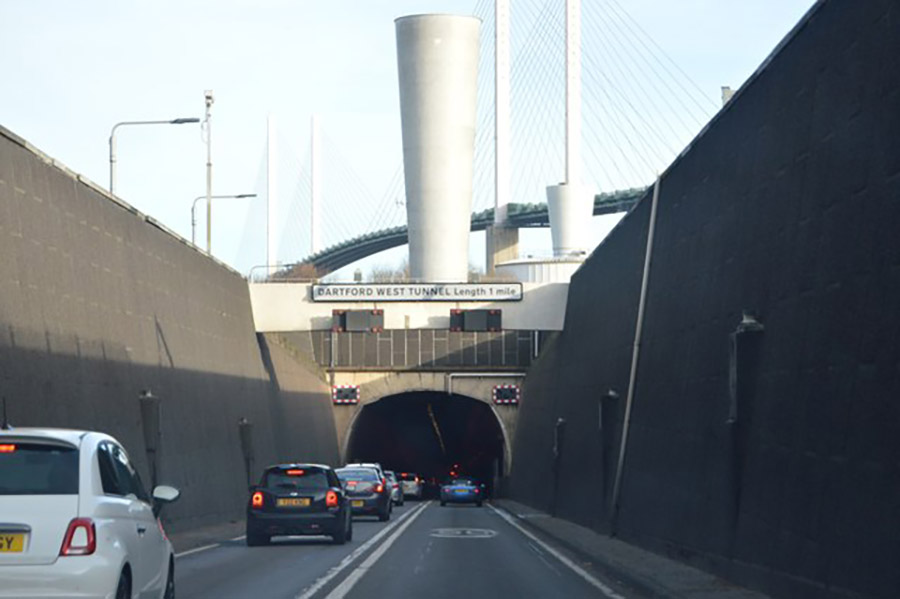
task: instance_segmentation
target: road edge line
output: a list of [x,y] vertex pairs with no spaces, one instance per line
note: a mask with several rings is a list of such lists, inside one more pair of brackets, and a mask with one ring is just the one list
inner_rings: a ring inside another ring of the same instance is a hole
[[610,599],[626,599],[624,596],[616,592],[610,587],[604,584],[559,551],[549,545],[524,527],[512,516],[504,509],[498,508],[489,503],[488,507],[524,535],[541,546],[545,550],[587,582],[599,590]]

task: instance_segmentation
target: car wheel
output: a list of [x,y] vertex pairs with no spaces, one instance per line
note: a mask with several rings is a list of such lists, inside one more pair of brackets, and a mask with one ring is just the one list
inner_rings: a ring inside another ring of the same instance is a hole
[[332,543],[338,545],[342,545],[346,543],[348,539],[349,524],[346,520],[341,527],[332,535]]
[[483,505],[481,501],[477,501],[479,502],[476,502],[476,506],[478,507],[482,507],[482,505]]
[[389,520],[390,518],[391,511],[390,504],[391,506],[390,502],[383,512],[378,515],[379,521],[380,521],[384,522]]
[[267,535],[257,534],[253,534],[248,532],[246,536],[246,540],[247,546],[258,546],[267,545],[270,541],[270,537]]
[[130,576],[127,570],[123,570],[120,576],[117,586],[115,597],[115,599],[131,599],[131,585]]
[[440,506],[444,507],[445,505],[446,507],[446,502],[442,500],[440,502]]
[[166,585],[164,594],[163,599],[175,599],[174,565],[174,561],[170,559],[169,568],[168,572]]

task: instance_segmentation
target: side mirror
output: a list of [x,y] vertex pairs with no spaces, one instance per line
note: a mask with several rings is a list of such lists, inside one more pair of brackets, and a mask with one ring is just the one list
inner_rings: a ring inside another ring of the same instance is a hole
[[159,516],[161,509],[164,504],[176,501],[180,495],[180,491],[174,487],[163,485],[159,485],[153,489],[152,498],[153,496],[153,512],[155,516]]

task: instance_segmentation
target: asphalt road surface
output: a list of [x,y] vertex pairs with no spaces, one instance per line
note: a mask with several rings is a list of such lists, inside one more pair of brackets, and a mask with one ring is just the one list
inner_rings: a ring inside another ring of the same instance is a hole
[[395,507],[391,520],[384,524],[373,518],[355,518],[353,540],[342,546],[330,545],[330,539],[311,537],[276,538],[270,546],[248,548],[242,539],[225,542],[213,548],[179,555],[176,562],[176,586],[178,599],[351,599],[423,597],[429,599],[473,597],[560,598],[596,597],[614,599],[633,598],[637,595],[604,578],[570,554],[535,537],[512,518],[486,504],[481,508],[467,505],[440,507],[437,502],[408,502],[402,507]]

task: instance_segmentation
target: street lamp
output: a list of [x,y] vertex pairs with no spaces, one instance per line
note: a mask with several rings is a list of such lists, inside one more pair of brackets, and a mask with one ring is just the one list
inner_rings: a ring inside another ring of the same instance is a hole
[[[207,199],[206,194],[195,198],[193,202],[191,210],[192,244],[196,246],[196,234],[195,236],[196,223],[195,210],[197,202],[202,199]],[[253,198],[257,196],[257,194],[253,193],[251,194],[223,195],[217,195],[209,196],[209,199],[230,199]],[[209,223],[207,223],[207,230],[211,229]],[[210,253],[210,247],[207,247],[207,253]]]
[[115,135],[118,127],[126,125],[165,125],[169,124],[176,125],[201,122],[199,118],[178,118],[170,120],[134,121],[128,121],[116,123],[112,128],[109,140],[109,146],[110,152],[109,156],[110,168],[110,179],[109,190],[110,194],[114,194],[116,175],[116,144]]

